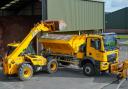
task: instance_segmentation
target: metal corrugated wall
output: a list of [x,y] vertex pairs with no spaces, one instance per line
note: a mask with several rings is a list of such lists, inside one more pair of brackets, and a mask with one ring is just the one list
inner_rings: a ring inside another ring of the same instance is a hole
[[103,29],[104,27],[104,3],[102,2],[96,1],[92,2],[94,1],[77,0],[47,0],[47,18],[50,19],[59,19],[59,20],[61,19],[65,21],[67,25],[66,31],[69,30],[67,31],[78,30],[86,30],[99,29]]

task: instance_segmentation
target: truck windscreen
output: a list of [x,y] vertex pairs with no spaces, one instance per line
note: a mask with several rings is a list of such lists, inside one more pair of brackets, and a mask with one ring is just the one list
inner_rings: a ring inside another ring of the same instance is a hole
[[104,46],[106,51],[108,51],[115,50],[117,47],[117,41],[116,36],[111,34],[112,35],[105,35],[104,38]]

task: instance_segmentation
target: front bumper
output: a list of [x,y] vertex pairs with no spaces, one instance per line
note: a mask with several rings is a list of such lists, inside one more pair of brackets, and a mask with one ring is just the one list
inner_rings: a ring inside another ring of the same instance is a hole
[[100,71],[105,71],[109,70],[109,63],[107,62],[100,62]]

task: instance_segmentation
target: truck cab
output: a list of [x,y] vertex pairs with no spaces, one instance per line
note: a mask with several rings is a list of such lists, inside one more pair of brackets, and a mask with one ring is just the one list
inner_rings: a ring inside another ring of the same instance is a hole
[[93,75],[97,72],[97,73],[105,71],[108,71],[110,67],[109,67],[111,63],[114,63],[118,61],[118,52],[116,34],[114,33],[104,33],[100,34],[90,34],[74,35],[50,34],[47,36],[42,36],[39,41],[41,42],[44,49],[47,49],[42,53],[44,53],[43,56],[47,56],[47,55],[52,57],[56,59],[61,64],[67,66],[70,64],[78,65],[78,66],[83,68],[83,73],[88,76]]
[[[83,69],[85,70],[83,70],[86,75],[90,75],[89,72],[91,72],[91,68],[93,67],[96,71],[96,69],[101,72],[104,71],[108,71],[109,69],[110,64],[113,63],[118,62],[118,56],[119,52],[118,50],[117,43],[116,34],[114,33],[104,33],[100,35],[88,35],[88,37],[86,39],[87,43],[86,41],[87,45],[86,43],[86,55],[83,61],[82,60]],[[87,62],[89,62],[87,66],[86,67]],[[88,66],[89,64],[89,68]]]

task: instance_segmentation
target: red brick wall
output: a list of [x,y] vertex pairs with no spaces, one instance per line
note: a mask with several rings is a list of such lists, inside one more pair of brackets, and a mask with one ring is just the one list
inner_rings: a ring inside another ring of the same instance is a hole
[[6,16],[8,17],[4,16],[6,17],[0,17],[0,54],[4,54],[5,50],[6,50],[6,46],[8,43],[12,43],[14,41],[22,41],[23,39],[28,33],[34,25],[35,24],[41,20],[41,16]]

